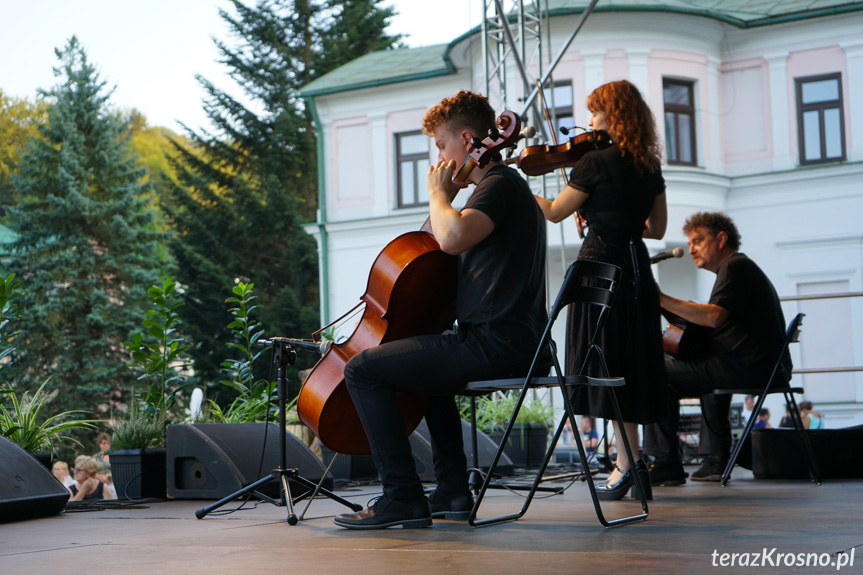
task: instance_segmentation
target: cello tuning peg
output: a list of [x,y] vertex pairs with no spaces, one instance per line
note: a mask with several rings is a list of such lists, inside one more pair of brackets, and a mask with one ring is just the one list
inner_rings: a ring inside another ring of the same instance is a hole
[[492,128],[488,130],[488,135],[492,140],[496,140],[500,137],[500,133],[498,129],[496,128]]
[[470,142],[473,147],[473,148],[478,149],[483,147],[482,141],[478,138],[477,137],[473,137],[470,141]]

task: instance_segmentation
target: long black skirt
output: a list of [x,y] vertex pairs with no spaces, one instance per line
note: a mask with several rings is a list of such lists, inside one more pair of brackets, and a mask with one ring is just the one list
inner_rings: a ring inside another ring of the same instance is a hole
[[[598,340],[607,364],[611,377],[625,377],[626,386],[615,390],[624,421],[645,424],[667,419],[667,387],[662,339],[658,288],[654,279],[646,247],[642,240],[615,242],[590,232],[579,253],[579,259],[595,260],[616,265],[622,269],[623,279],[616,293],[614,304]],[[567,319],[566,372],[570,374],[581,374],[590,335],[593,331],[599,311],[595,306],[574,305],[569,306]],[[590,388],[578,391],[574,398],[574,409],[578,413],[612,420],[615,416],[606,388]],[[597,377],[603,376],[599,363],[593,357],[582,373]],[[634,255],[637,267],[633,263]]]

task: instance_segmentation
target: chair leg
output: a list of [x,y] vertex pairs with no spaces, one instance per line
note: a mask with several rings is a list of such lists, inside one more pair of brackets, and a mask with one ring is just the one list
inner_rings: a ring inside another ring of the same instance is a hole
[[734,465],[735,465],[743,444],[746,439],[750,434],[757,416],[761,409],[767,394],[758,395],[758,399],[753,409],[741,435],[733,450],[724,470],[721,479],[721,485],[725,486],[730,478]]
[[805,450],[805,457],[811,480],[818,485],[821,485],[822,479],[815,455],[806,429],[804,428],[798,406],[794,398],[792,393],[785,392],[786,403],[790,406],[791,417]]
[[625,451],[635,478],[635,484],[638,489],[639,497],[642,508],[642,513],[609,521],[607,521],[602,513],[592,477],[588,474],[588,482],[590,491],[599,520],[605,527],[611,527],[623,525],[637,521],[646,520],[648,516],[648,507],[645,488],[642,484],[640,475],[637,471],[636,463],[630,443],[625,431],[624,423],[614,391],[611,387],[607,389],[622,436]]
[[477,496],[481,484],[480,479],[481,475],[480,473],[478,449],[478,437],[476,421],[476,396],[470,396],[470,412],[472,455],[472,468],[469,473],[469,477],[468,481],[469,489],[473,491]]
[[[523,404],[528,390],[527,385],[524,386],[520,392],[518,401],[508,423],[488,471],[476,496],[473,508],[468,518],[469,525],[476,527],[517,519],[523,515],[524,511],[520,514],[515,514],[484,520],[476,520],[478,510],[491,483],[493,477],[503,453],[517,416]],[[529,381],[533,376],[534,368],[532,366],[528,373],[525,382]]]

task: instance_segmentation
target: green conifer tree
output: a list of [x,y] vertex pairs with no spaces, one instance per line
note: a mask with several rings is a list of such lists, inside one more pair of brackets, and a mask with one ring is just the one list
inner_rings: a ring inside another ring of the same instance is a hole
[[107,106],[110,94],[76,38],[72,37],[64,49],[55,51],[61,63],[54,71],[61,83],[42,93],[51,103],[46,124],[40,126],[41,138],[32,140],[19,162],[19,172],[13,179],[14,190],[23,200],[10,215],[17,234],[12,267],[23,282],[19,308],[22,319],[14,369],[19,386],[34,388],[52,375],[50,386],[62,390],[56,401],[65,409],[96,409],[112,390],[129,390],[135,381],[123,343],[141,322],[148,299],[145,291],[158,280],[154,232],[140,199],[146,193],[143,170],[137,168],[128,145],[129,127]]
[[319,327],[319,300],[316,245],[299,226],[313,220],[317,194],[316,153],[312,119],[299,96],[299,90],[311,80],[369,51],[391,47],[399,38],[385,34],[386,22],[393,10],[377,8],[381,0],[262,0],[250,7],[237,0],[232,0],[235,15],[221,10],[221,17],[228,23],[234,42],[216,41],[220,56],[244,95],[243,102],[203,78],[197,78],[207,94],[203,105],[214,130],[186,131],[192,146],[176,143],[179,156],[176,165],[179,182],[164,199],[164,208],[178,232],[172,249],[178,264],[178,281],[186,287],[188,297],[181,311],[183,322],[198,347],[192,351],[198,376],[209,383],[217,380],[227,341],[224,295],[236,281],[254,282],[261,311],[261,322],[268,335],[303,338]]

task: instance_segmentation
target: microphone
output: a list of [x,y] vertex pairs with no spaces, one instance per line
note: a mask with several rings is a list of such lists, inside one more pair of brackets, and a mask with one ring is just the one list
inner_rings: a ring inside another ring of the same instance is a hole
[[653,264],[669,259],[674,258],[682,258],[684,254],[684,250],[680,247],[676,247],[668,252],[663,252],[656,255],[650,258],[650,263]]
[[580,126],[573,126],[569,127],[563,126],[559,126],[559,130],[563,135],[568,136],[570,131],[577,129],[581,130],[585,132],[586,132],[590,131]]
[[269,340],[261,340],[259,343],[266,346],[271,346],[279,344],[283,344],[291,348],[300,349],[307,351],[318,352],[323,356],[329,351],[332,346],[333,342],[329,340],[325,340],[318,342],[307,340],[300,340],[281,337],[274,337]]

